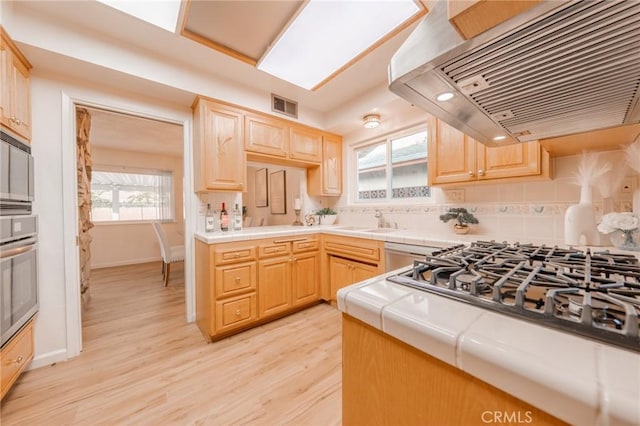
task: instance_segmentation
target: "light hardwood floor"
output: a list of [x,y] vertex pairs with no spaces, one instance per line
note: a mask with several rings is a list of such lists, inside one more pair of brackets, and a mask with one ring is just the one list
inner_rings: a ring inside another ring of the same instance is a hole
[[93,271],[91,303],[84,313],[83,329],[84,349],[80,356],[66,362],[26,372],[2,402],[0,421],[1,425],[218,425],[241,424],[264,425],[326,425],[341,424],[341,323],[339,312],[326,303],[215,343],[206,344],[195,324],[185,323],[183,270],[179,266],[172,270],[169,286],[163,287],[160,263],[97,270]]

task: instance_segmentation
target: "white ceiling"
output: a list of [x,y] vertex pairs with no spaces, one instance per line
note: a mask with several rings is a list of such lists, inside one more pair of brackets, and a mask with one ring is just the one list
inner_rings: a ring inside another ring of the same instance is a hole
[[[273,93],[298,101],[302,107],[326,117],[324,129],[344,135],[360,130],[363,115],[373,112],[384,116],[396,115],[405,108],[410,109],[410,105],[387,90],[387,67],[391,57],[414,28],[414,23],[381,45],[314,92],[303,89],[258,70],[254,66],[233,58],[180,35],[171,33],[92,0],[84,1],[35,0],[12,2],[13,13],[57,27],[70,28],[79,35],[86,34],[111,44],[127,46],[134,53],[169,61],[180,69],[203,73],[246,90]],[[154,97],[168,99],[188,108],[193,100],[195,93],[149,81],[80,60],[69,54],[60,54],[16,40],[36,70],[50,71],[74,79],[81,79]],[[97,145],[117,142],[126,138],[109,135],[117,127],[108,120],[119,120],[118,127],[136,129],[140,142],[137,146],[155,150],[165,146],[172,150],[171,142],[159,142],[158,134],[152,133],[146,137],[140,133],[146,126],[129,122],[116,115],[102,114],[96,117],[96,129],[104,128],[104,139],[96,132]],[[252,27],[246,25],[247,19],[237,13],[230,24],[249,33]],[[358,0],[364,3],[377,0]],[[265,95],[265,105],[270,102]]]

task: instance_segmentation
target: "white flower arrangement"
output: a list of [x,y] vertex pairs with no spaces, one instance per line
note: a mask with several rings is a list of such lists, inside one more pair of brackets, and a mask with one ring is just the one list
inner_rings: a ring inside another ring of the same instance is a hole
[[609,213],[603,216],[601,223],[597,227],[598,231],[604,234],[608,234],[619,230],[625,232],[632,231],[640,227],[640,219],[631,212],[615,213]]

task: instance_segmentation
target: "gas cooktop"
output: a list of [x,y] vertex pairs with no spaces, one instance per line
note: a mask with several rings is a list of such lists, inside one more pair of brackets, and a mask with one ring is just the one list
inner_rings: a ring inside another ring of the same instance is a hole
[[486,241],[478,241],[468,245],[459,245],[431,253],[423,260],[415,261],[412,268],[387,279],[393,282],[441,295],[518,318],[640,352],[640,262],[636,256],[600,251],[565,249],[552,246]]

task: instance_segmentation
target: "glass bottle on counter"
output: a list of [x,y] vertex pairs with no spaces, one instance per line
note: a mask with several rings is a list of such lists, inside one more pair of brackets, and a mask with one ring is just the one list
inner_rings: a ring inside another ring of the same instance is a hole
[[215,228],[215,224],[214,213],[211,209],[211,207],[209,203],[208,202],[205,217],[205,232],[214,232]]
[[242,230],[242,213],[240,209],[238,204],[236,202],[233,212],[233,229],[234,231],[238,231]]
[[220,223],[221,231],[228,231],[229,229],[229,215],[226,209],[226,206],[224,202],[222,204],[222,209],[220,212]]

